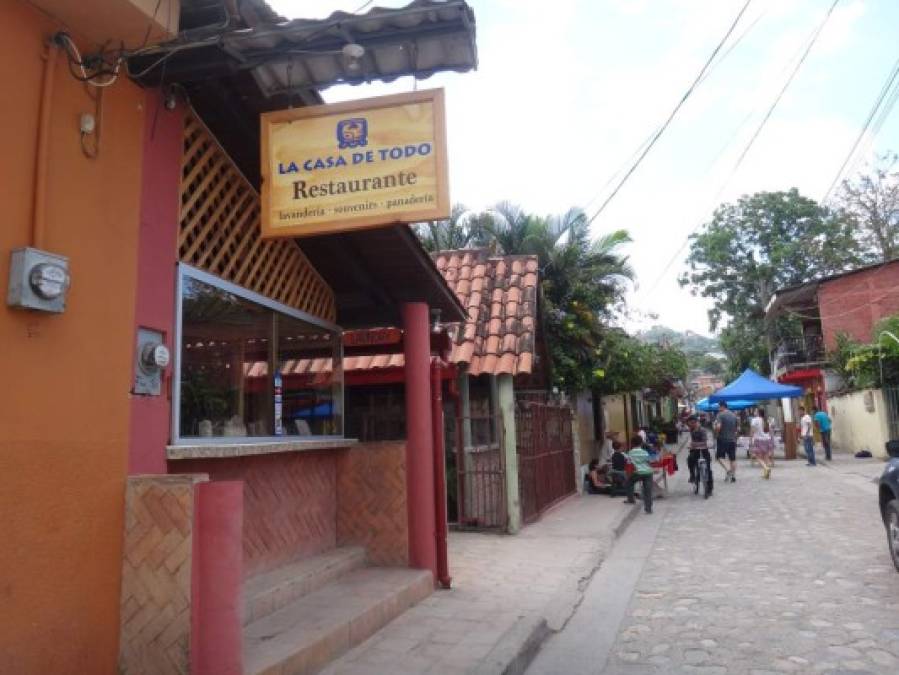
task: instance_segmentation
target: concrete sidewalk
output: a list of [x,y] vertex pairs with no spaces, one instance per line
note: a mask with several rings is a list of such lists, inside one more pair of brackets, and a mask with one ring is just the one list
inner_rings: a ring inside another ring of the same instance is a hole
[[323,670],[329,675],[358,675],[424,673],[521,673],[545,637],[563,627],[581,601],[586,585],[609,552],[615,540],[634,517],[642,517],[640,506],[627,506],[620,497],[589,495],[571,497],[514,536],[456,532],[450,534],[450,571],[453,577],[453,589],[439,590]]

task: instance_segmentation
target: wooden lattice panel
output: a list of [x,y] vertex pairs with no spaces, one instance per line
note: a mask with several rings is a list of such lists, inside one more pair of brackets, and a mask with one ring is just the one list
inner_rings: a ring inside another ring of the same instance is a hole
[[330,321],[337,317],[333,292],[316,271],[293,239],[262,240],[260,228],[260,199],[258,193],[239,171],[215,139],[194,114],[188,113],[184,127],[184,150],[182,160],[181,203],[179,241],[179,260],[297,309]]

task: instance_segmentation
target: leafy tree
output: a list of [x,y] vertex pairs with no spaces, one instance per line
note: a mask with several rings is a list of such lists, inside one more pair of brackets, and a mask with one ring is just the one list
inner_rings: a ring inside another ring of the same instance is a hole
[[790,322],[765,327],[765,309],[776,289],[806,282],[813,278],[839,272],[860,262],[861,252],[850,220],[802,195],[794,188],[787,192],[761,192],[718,207],[711,221],[692,237],[687,261],[689,268],[681,277],[680,284],[691,287],[693,293],[714,300],[709,316],[712,331],[727,322],[721,336],[722,348],[728,356],[731,374],[748,365],[768,373],[767,342],[773,340],[777,331],[793,331]]
[[846,216],[857,226],[861,240],[867,252],[872,258],[882,261],[891,260],[899,256],[899,166],[899,156],[891,152],[879,157],[866,173],[860,175],[854,180],[844,180],[838,198],[838,204]]
[[628,335],[622,329],[609,329],[604,335],[601,343],[596,350],[597,366],[593,372],[592,388],[603,395],[651,388],[660,393],[667,393],[674,381],[685,379],[688,371],[687,357],[678,347],[650,344]]
[[[729,380],[739,376],[747,367],[767,375],[770,370],[768,343],[764,330],[764,319],[756,319],[752,322],[735,320],[721,331],[720,340],[722,348],[727,358],[724,376]],[[788,327],[781,326],[780,330],[785,331]]]
[[726,364],[725,360],[708,354],[693,352],[686,352],[689,369],[713,375],[723,376],[725,373]]
[[828,361],[830,366],[843,382],[843,386],[847,389],[851,390],[855,388],[855,372],[849,368],[849,363],[856,352],[862,345],[858,342],[852,339],[845,333],[839,333],[836,337],[836,341],[835,348],[828,355]]
[[899,337],[899,315],[893,315],[883,319],[876,324],[872,332],[875,339],[871,344],[862,344],[852,340],[845,334],[838,335],[835,349],[829,356],[833,367],[842,378],[846,387],[851,390],[899,384],[899,344],[891,335]]

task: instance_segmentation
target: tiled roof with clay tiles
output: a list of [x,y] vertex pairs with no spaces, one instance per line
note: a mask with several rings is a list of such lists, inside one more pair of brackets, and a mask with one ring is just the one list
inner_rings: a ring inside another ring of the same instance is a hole
[[[451,324],[450,330],[453,341],[450,363],[467,365],[471,375],[490,374],[531,374],[534,365],[537,306],[538,264],[536,255],[491,256],[486,249],[466,249],[453,251],[442,251],[433,255],[437,267],[466,310],[469,319],[463,324]],[[404,354],[394,353],[343,357],[344,372],[404,368]],[[282,375],[323,375],[331,372],[332,364],[330,358],[313,358],[285,362],[282,367]],[[246,366],[248,377],[267,376],[267,363],[260,362]]]
[[466,249],[436,252],[434,259],[437,267],[466,310],[468,317],[467,321],[454,327],[451,361],[458,364],[467,364],[471,375],[531,373],[534,363],[537,307],[538,257],[531,255],[493,256],[485,249]]

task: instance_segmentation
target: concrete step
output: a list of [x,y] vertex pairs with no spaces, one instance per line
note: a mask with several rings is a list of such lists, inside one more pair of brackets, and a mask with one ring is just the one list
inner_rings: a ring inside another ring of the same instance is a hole
[[353,571],[322,588],[294,601],[282,609],[252,623],[244,628],[244,675],[297,675],[315,673],[333,659],[362,642],[404,611],[429,595],[434,588],[430,571],[404,568],[385,568],[371,567]]
[[365,566],[365,551],[363,547],[341,547],[323,554],[292,563],[263,574],[252,577],[245,582],[244,594],[245,602],[243,624],[247,625],[279,610],[294,601],[310,593],[318,590],[343,575]]

